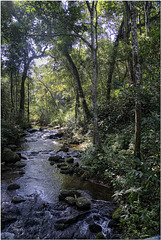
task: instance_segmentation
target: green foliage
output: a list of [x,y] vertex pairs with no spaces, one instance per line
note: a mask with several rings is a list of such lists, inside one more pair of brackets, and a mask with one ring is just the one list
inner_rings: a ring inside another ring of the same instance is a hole
[[2,149],[6,146],[10,144],[16,144],[18,143],[20,139],[20,135],[22,132],[22,130],[19,125],[13,125],[13,122],[2,119],[1,122],[1,143]]

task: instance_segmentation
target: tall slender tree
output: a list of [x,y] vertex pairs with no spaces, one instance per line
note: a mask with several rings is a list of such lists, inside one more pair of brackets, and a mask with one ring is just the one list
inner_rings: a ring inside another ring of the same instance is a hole
[[141,87],[140,89],[141,81],[140,68],[138,54],[138,47],[137,28],[137,4],[135,1],[131,1],[129,2],[131,14],[131,24],[132,42],[133,61],[133,69],[135,82],[134,87],[135,85],[135,148],[134,153],[136,157],[141,158],[140,150],[141,140]]

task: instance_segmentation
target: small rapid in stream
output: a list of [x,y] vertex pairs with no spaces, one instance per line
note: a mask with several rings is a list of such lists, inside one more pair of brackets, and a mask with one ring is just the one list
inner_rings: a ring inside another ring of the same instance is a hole
[[[59,151],[62,144],[60,140],[54,137],[60,130],[52,130],[46,129],[33,132],[26,131],[26,135],[22,143],[20,152],[22,157],[21,162],[27,163],[25,167],[20,169],[15,167],[9,168],[2,173],[2,189],[1,193],[2,209],[2,239],[81,239],[94,239],[98,232],[102,232],[106,238],[113,238],[113,235],[108,225],[115,208],[112,202],[111,193],[109,189],[103,186],[86,181],[82,181],[78,176],[60,173],[60,169],[55,166],[57,165],[51,165],[48,160],[50,156],[60,155],[63,158],[73,157],[75,163],[80,161],[76,150],[70,148],[68,152]],[[74,206],[70,206],[66,203],[62,201],[59,201],[59,194],[64,189],[72,189],[77,190],[90,201],[92,207],[88,211],[79,210]],[[19,185],[20,189],[9,191],[7,190],[8,184],[15,183]],[[17,204],[13,203],[12,199],[16,198],[25,200]]]

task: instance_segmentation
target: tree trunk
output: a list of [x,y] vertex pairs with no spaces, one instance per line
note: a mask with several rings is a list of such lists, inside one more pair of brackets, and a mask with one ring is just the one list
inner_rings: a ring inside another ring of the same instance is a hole
[[132,39],[133,57],[133,66],[135,81],[135,92],[136,90],[135,99],[135,149],[134,153],[136,157],[141,158],[140,150],[141,140],[141,92],[140,85],[141,83],[140,68],[138,56],[137,31],[137,22],[136,24],[137,16],[137,8],[135,0],[130,2],[131,10],[131,25]]
[[77,88],[79,95],[79,96],[81,99],[82,105],[85,115],[86,119],[89,120],[90,118],[90,113],[85,99],[83,91],[80,80],[78,71],[72,59],[67,50],[65,51],[65,55],[70,65],[73,72],[76,83]]
[[79,99],[79,94],[77,88],[76,91],[76,97],[75,110],[75,123],[77,126],[77,120],[78,112],[80,104]]
[[112,78],[115,66],[115,64],[118,48],[120,38],[121,40],[122,35],[122,31],[124,23],[124,19],[121,24],[119,29],[118,34],[114,43],[112,55],[110,63],[108,75],[107,86],[107,101],[110,102],[110,98],[111,86]]
[[24,110],[25,96],[25,81],[27,77],[28,65],[26,65],[24,66],[24,70],[23,72],[21,84],[20,97],[20,108],[19,112],[21,121],[24,120]]
[[11,108],[12,114],[14,110],[14,106],[13,93],[13,73],[11,69],[11,84],[10,88],[11,94]]
[[[125,21],[123,22],[125,22],[124,27],[124,35],[126,46],[128,47],[130,43],[129,44],[130,30],[131,32],[130,23],[130,10],[129,5],[127,1],[124,2],[125,8],[125,13],[124,17]],[[127,60],[128,70],[129,78],[129,82],[130,84],[134,84],[135,81],[134,76],[133,68],[133,64],[131,56],[132,55],[131,48],[130,50],[128,49],[127,55],[128,53]]]
[[[98,146],[100,145],[100,141],[98,127],[98,121],[97,104],[97,74],[98,76],[97,67],[97,29],[97,2],[93,1],[92,2],[92,6],[90,6],[90,4],[87,0],[86,2],[90,15],[91,35],[91,53],[92,57],[93,75],[93,105],[94,123],[93,140],[93,144],[95,144]],[[94,27],[94,16],[96,12],[96,24]],[[95,27],[95,31],[94,33],[94,29]]]
[[30,121],[30,86],[29,77],[28,79],[28,125]]

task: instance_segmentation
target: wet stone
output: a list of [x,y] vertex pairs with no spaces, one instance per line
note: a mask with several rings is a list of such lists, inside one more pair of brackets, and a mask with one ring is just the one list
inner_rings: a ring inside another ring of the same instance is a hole
[[69,205],[74,206],[76,203],[76,199],[73,197],[69,197],[71,196],[67,197],[66,196],[65,200]]
[[12,198],[12,202],[15,204],[16,204],[26,201],[25,199],[14,198],[13,200]]
[[68,163],[73,163],[74,162],[74,158],[70,157],[71,158],[67,158],[66,161]]
[[20,188],[20,185],[16,184],[12,184],[8,186],[7,189],[8,190],[15,190]]
[[91,204],[88,199],[87,199],[84,197],[79,197],[80,198],[77,198],[76,202],[76,206],[79,208],[77,209],[84,210],[90,209]]
[[64,166],[68,166],[64,163],[60,163],[56,165],[58,166],[56,167],[60,168]]
[[77,198],[81,196],[80,192],[79,192],[75,190],[62,190],[59,195],[59,200],[63,200],[67,197],[69,197],[69,196],[74,198],[77,197]]
[[60,156],[50,156],[48,160],[50,161],[57,162],[58,163],[66,161]]
[[19,161],[15,163],[15,166],[21,168],[21,167],[25,167],[26,165],[27,164]]
[[68,170],[60,170],[60,173],[63,174],[69,174],[71,172]]
[[89,226],[90,231],[94,233],[97,233],[102,231],[102,227],[99,225],[95,223],[91,223]]

